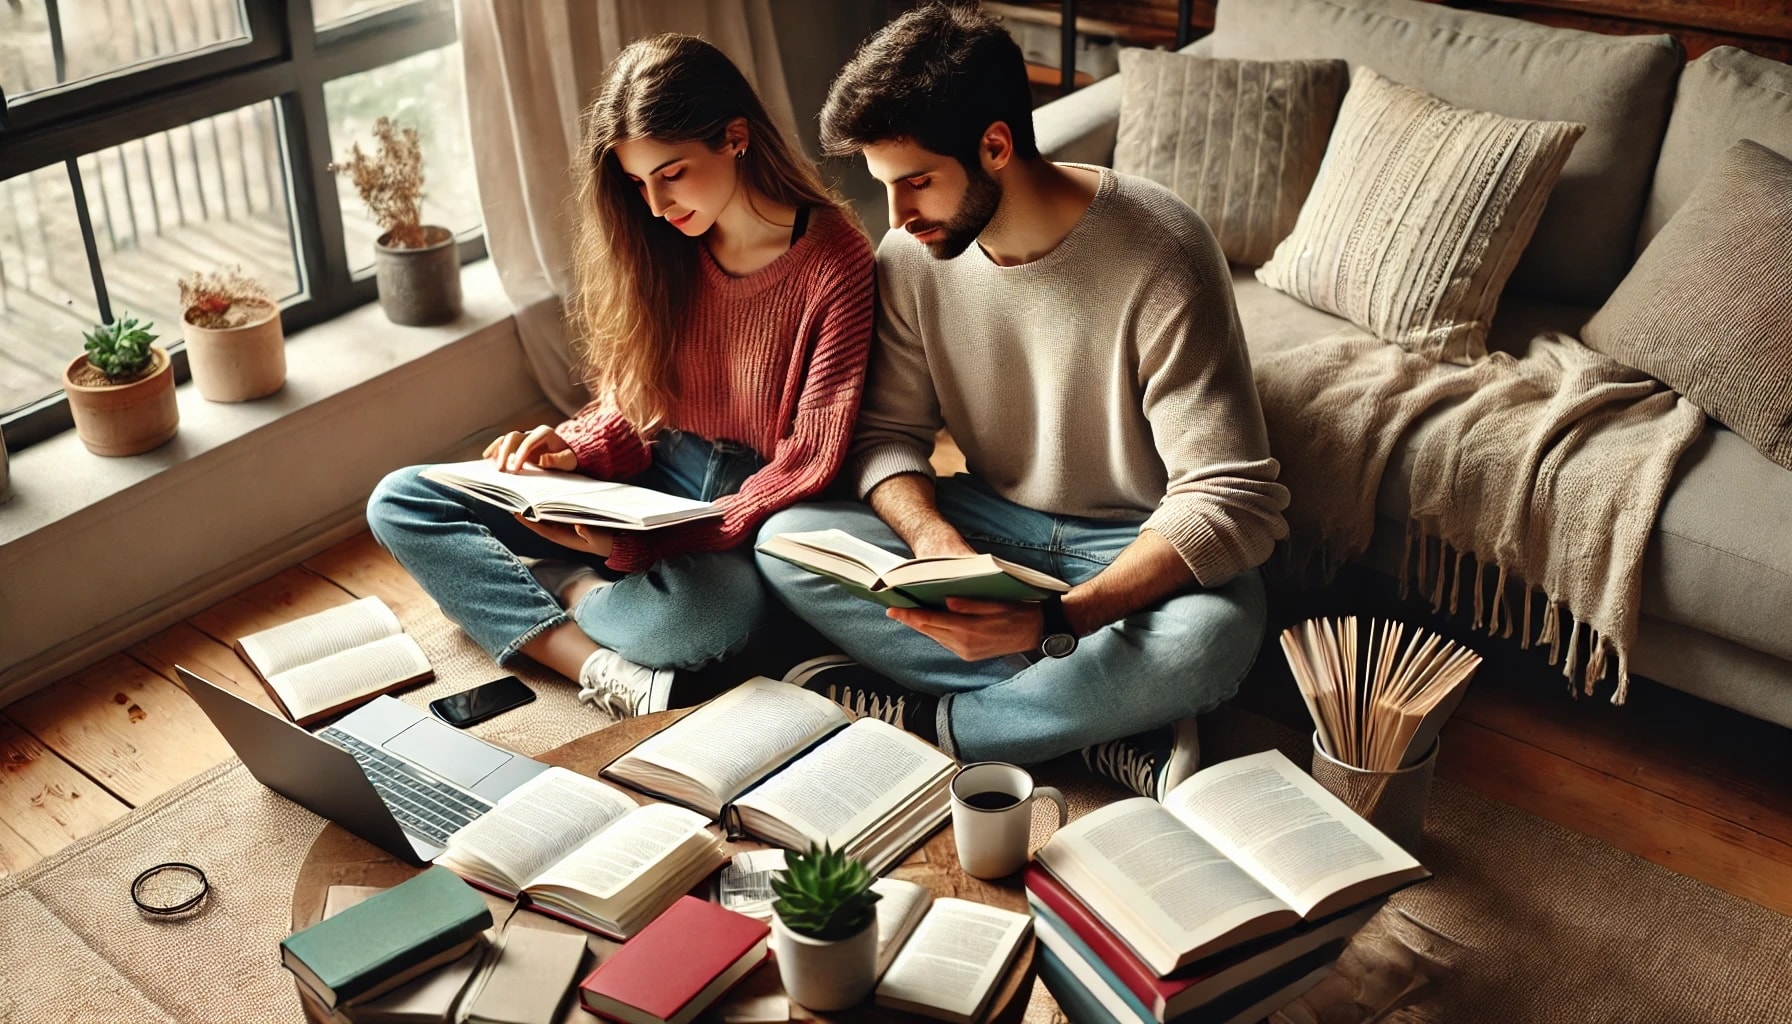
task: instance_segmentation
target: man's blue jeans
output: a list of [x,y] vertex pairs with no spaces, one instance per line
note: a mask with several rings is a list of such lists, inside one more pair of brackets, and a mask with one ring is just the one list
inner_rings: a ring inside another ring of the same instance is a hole
[[[1069,658],[1056,659],[1016,654],[969,663],[826,578],[762,554],[758,565],[774,593],[790,608],[857,661],[910,689],[941,697],[937,719],[942,748],[962,761],[991,759],[1033,764],[1090,745],[1141,732],[1211,709],[1233,695],[1254,661],[1267,619],[1264,589],[1258,572],[1244,573],[1220,587],[1179,594],[1083,637]],[[960,474],[937,482],[938,510],[974,548],[1054,575],[1074,585],[1095,576],[1138,536],[1140,524],[1051,515],[1008,502],[972,476]],[[869,506],[854,501],[799,505],[771,517],[759,535],[837,528],[905,557],[909,550]]]
[[[747,548],[672,556],[590,592],[568,612],[538,584],[518,556],[579,560],[601,567],[601,560],[547,541],[497,507],[420,477],[421,465],[390,473],[373,492],[366,511],[371,531],[455,623],[501,664],[510,661],[527,642],[564,622],[573,621],[596,643],[646,667],[694,670],[738,651],[764,619],[769,599]],[[631,482],[704,501],[735,492],[762,462],[746,447],[667,430],[655,438],[651,468]]]

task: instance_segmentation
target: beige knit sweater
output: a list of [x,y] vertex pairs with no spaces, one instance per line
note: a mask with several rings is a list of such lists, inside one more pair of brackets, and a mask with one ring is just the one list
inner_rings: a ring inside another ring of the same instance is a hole
[[890,475],[931,472],[927,458],[942,424],[963,450],[969,472],[1018,505],[1054,514],[1142,523],[1171,542],[1201,583],[1211,587],[1264,562],[1287,529],[1281,514],[1288,500],[1269,446],[1223,256],[1206,224],[1171,192],[1149,181],[1103,169],[1095,198],[1079,222],[1051,253],[1021,266],[997,266],[976,244],[949,262],[936,260],[904,231],[887,233],[878,251],[881,316],[863,408],[846,472],[863,497]]

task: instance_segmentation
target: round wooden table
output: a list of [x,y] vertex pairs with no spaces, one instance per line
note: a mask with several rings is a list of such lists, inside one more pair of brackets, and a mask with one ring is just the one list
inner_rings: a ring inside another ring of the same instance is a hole
[[[391,887],[420,872],[332,822],[317,838],[300,869],[292,900],[291,925],[294,932],[318,922],[329,887],[336,884]],[[888,874],[925,885],[935,897],[953,896],[1024,913],[1028,907],[1018,876],[990,883],[966,875],[958,866],[950,823]],[[570,742],[536,758],[595,778],[605,765],[643,739],[688,713],[686,708],[627,720]],[[1018,1024],[1024,1015],[1034,982],[1033,939],[1029,936],[994,996],[984,1019],[992,1024]],[[879,1008],[869,999],[851,1010],[823,1015],[790,1003],[791,1020],[858,1022],[924,1019]],[[720,1020],[719,1008],[739,999],[782,992],[775,965],[766,963],[699,1019]],[[621,945],[596,934],[583,933],[591,951],[580,977]],[[536,913],[519,913],[511,925],[574,931],[573,927]],[[566,1024],[586,1024],[596,1018],[581,1009],[575,996],[564,1006],[561,1019]],[[488,895],[495,921],[502,921],[514,907],[510,902]],[[301,997],[302,1004],[312,1020],[330,1021],[314,1003]],[[755,842],[727,843],[728,854],[765,847]]]

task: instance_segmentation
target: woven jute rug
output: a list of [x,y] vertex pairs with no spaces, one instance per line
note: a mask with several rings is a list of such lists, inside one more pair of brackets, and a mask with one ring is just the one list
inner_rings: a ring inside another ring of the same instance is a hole
[[[1281,1017],[1291,1024],[1342,1024],[1374,1020],[1409,1022],[1792,1022],[1792,920],[1438,779],[1432,791],[1423,859],[1437,876],[1398,895],[1348,950],[1331,977]],[[235,760],[202,774],[23,873],[0,879],[0,1022],[245,1022],[302,1020],[292,982],[277,960],[298,870],[324,822],[262,786]],[[606,724],[605,716],[577,702],[573,685],[548,674],[524,671],[539,699],[476,728],[486,739],[537,754]],[[170,859],[203,867],[214,889],[202,911],[186,919],[159,921],[139,915],[128,898],[129,881],[145,866]],[[416,705],[500,674],[446,619],[410,624],[438,672],[437,681],[402,696]],[[1204,749],[1210,761],[1279,745],[1304,764],[1303,738],[1256,715],[1224,710],[1203,720]],[[1118,795],[1062,761],[1040,771],[1041,781],[1062,785],[1078,813]],[[1062,1020],[1041,985],[1027,1014],[1030,1022]]]

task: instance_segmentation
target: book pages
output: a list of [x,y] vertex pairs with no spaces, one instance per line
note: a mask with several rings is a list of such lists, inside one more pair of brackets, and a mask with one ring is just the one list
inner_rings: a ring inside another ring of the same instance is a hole
[[1029,916],[957,898],[937,898],[876,988],[877,1003],[958,1021],[976,1021],[1031,924]]
[[953,767],[953,761],[938,749],[878,719],[862,718],[840,731],[736,802],[747,830],[792,848],[824,843],[842,850],[901,805],[911,794]]
[[1272,750],[1208,767],[1175,788],[1165,798],[1164,807],[1206,839],[1215,849],[1244,866],[1274,894],[1304,916],[1316,916],[1358,901],[1368,893],[1353,896],[1359,887],[1395,873],[1425,874],[1415,859],[1374,828],[1279,752]]
[[402,625],[389,607],[378,597],[367,597],[311,615],[302,617],[241,638],[238,643],[258,672],[269,679],[298,667],[402,632]]
[[826,697],[789,684],[756,676],[646,740],[605,769],[605,773],[644,790],[664,795],[715,817],[727,801],[847,720],[846,712]]
[[428,660],[414,638],[401,632],[340,650],[316,660],[264,678],[295,720],[302,720],[321,711],[351,702],[357,698],[385,689],[398,682],[429,674],[431,670]]
[[529,888],[546,887],[572,890],[607,902],[650,872],[694,835],[700,834],[713,843],[706,830],[707,820],[689,810],[664,804],[650,804],[639,807],[604,830],[530,884]]
[[1110,804],[1061,829],[1039,853],[1037,860],[1070,888],[1158,973],[1167,973],[1194,954],[1229,937],[1234,941],[1292,923],[1298,918],[1282,900],[1164,806],[1143,797]]
[[499,805],[450,836],[446,852],[436,862],[461,874],[513,894],[635,807],[635,802],[616,788],[559,767],[550,767],[505,796]]
[[881,976],[887,969],[897,953],[922,919],[932,902],[932,895],[924,886],[909,881],[892,878],[879,878],[870,887],[881,896],[876,905],[877,923],[877,974]]

